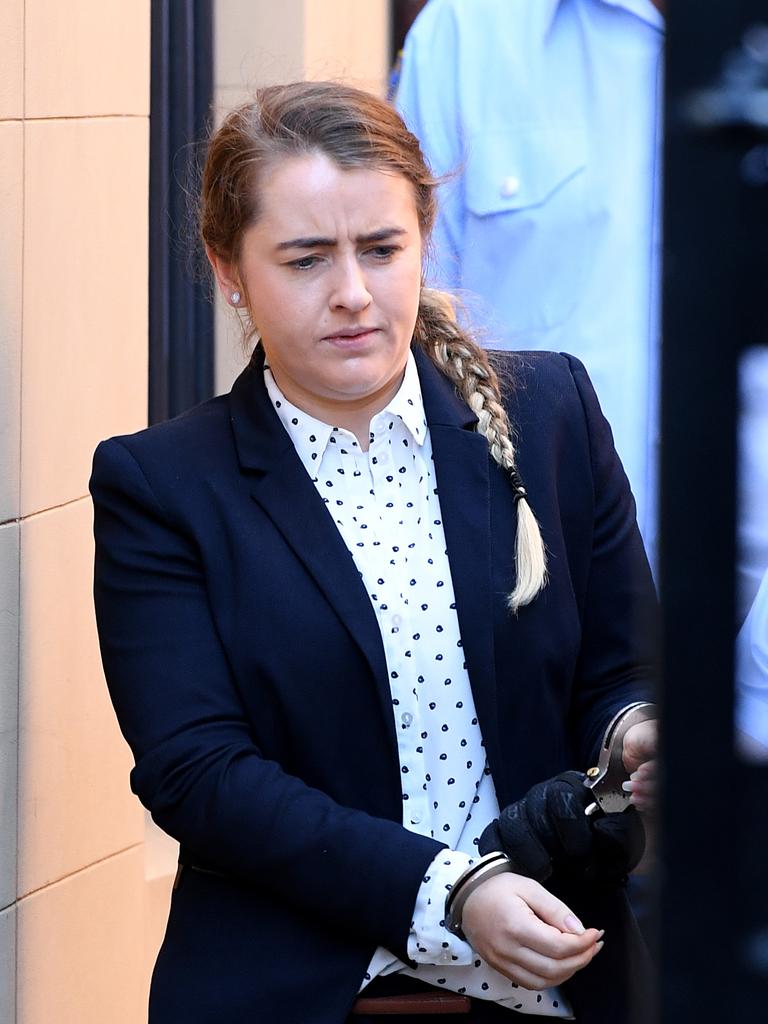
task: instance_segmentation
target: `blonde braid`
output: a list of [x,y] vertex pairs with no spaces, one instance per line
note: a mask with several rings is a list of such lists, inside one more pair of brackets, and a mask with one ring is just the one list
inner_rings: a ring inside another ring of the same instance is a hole
[[508,607],[514,614],[522,606],[530,603],[545,586],[547,575],[545,550],[539,526],[529,504],[523,483],[517,470],[509,420],[502,403],[498,379],[485,351],[464,332],[457,322],[453,299],[446,293],[423,287],[414,339],[426,352],[441,372],[451,380],[459,394],[478,417],[477,430],[486,437],[492,458],[510,477],[517,507],[516,568],[516,584],[508,599]]

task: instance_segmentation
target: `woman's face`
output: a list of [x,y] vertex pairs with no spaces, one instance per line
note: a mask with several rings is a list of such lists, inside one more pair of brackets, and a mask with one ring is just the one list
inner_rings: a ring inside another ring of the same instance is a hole
[[417,315],[421,277],[421,237],[412,186],[405,177],[367,169],[342,169],[321,153],[286,159],[264,172],[259,195],[260,218],[244,234],[236,275],[278,385],[289,400],[318,418],[342,425],[350,412],[373,415],[385,406],[400,384]]

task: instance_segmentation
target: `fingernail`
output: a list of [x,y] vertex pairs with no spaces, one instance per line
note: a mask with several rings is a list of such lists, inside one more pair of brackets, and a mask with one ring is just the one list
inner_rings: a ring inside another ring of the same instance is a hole
[[604,941],[600,941],[596,943],[596,953],[599,953],[601,949],[602,949],[604,945]]
[[569,932],[577,934],[582,934],[585,932],[585,928],[579,919],[572,914],[566,916],[564,922],[565,926]]
[[632,781],[624,781],[622,784],[622,790],[628,793],[632,793],[633,789],[634,789],[634,785]]
[[602,939],[605,934],[605,930],[601,929],[598,933],[597,938],[598,940]]

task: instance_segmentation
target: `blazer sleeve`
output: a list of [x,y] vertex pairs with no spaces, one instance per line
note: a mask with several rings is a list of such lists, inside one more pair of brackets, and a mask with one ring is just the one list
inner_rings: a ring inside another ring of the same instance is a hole
[[264,878],[269,891],[302,911],[404,957],[414,903],[425,870],[443,844],[408,831],[399,824],[344,807],[261,756],[254,742],[209,606],[208,596],[194,539],[181,523],[174,523],[157,500],[135,456],[121,440],[112,439],[97,448],[90,485],[95,507],[95,603],[103,665],[118,721],[136,759],[130,783],[157,823],[204,864],[257,884]]
[[612,716],[631,702],[655,699],[653,682],[656,673],[657,595],[636,520],[635,505],[624,469],[614,447],[610,426],[604,416],[586,369],[577,358],[566,355],[586,422],[592,478],[593,521],[588,565],[580,598],[582,637],[572,709],[581,765],[595,764],[604,731]]

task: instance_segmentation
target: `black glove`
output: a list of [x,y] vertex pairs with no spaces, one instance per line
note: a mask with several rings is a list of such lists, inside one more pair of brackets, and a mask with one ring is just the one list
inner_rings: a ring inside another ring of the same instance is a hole
[[628,873],[638,864],[644,851],[645,841],[644,829],[639,815],[633,806],[619,813],[586,816],[585,809],[593,800],[590,790],[583,785],[585,776],[579,772],[569,771],[532,787],[522,799],[504,808],[499,817],[486,828],[480,838],[479,850],[482,855],[500,849],[510,857],[516,872],[542,882],[553,876],[555,880],[613,884],[624,882]]

